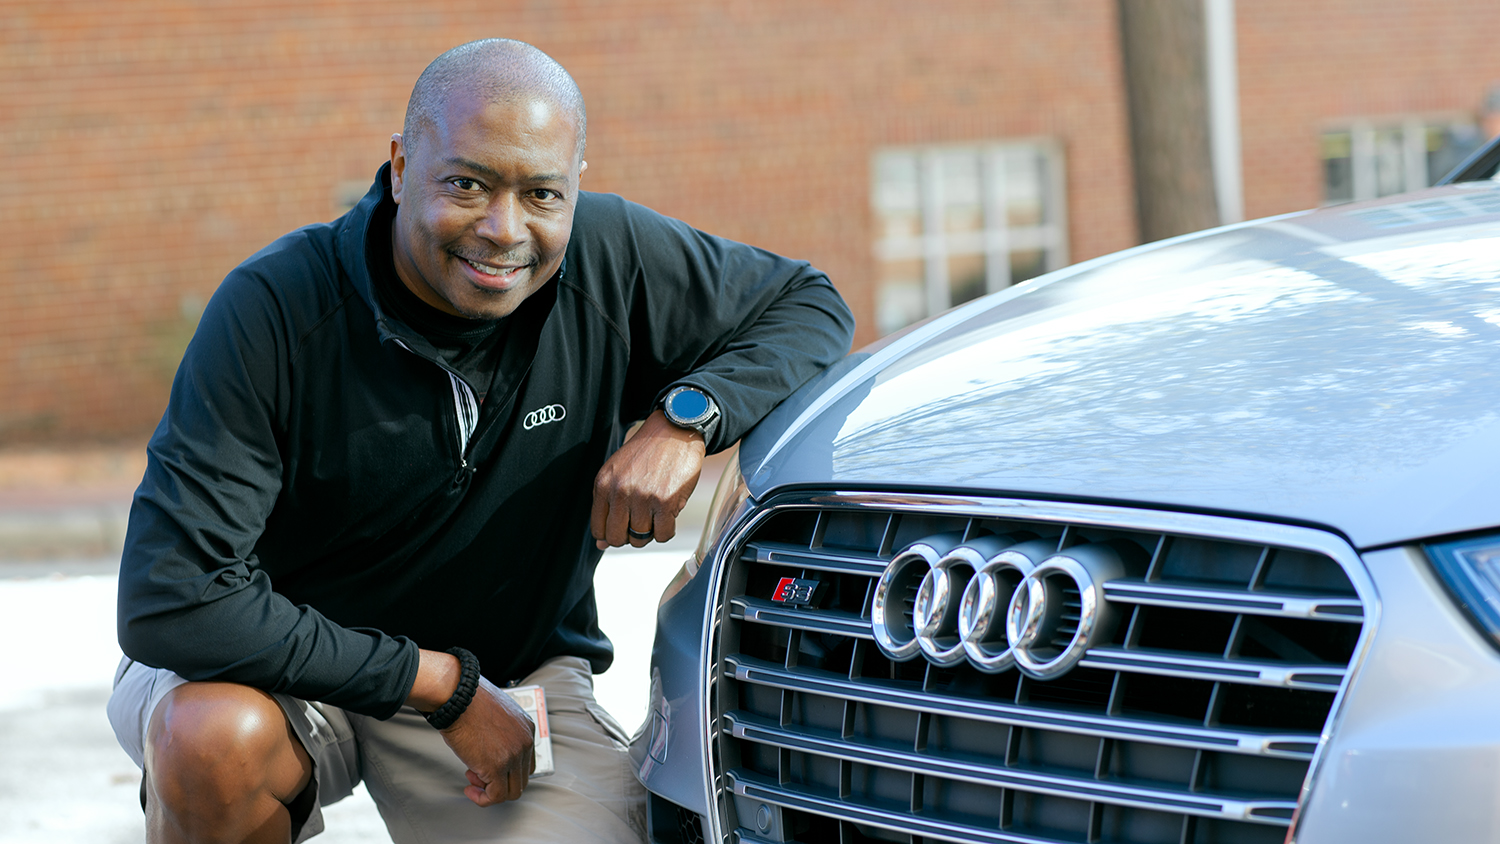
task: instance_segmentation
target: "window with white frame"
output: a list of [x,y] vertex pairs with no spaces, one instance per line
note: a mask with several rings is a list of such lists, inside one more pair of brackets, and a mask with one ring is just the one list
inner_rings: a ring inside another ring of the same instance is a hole
[[1017,142],[964,146],[940,146],[881,150],[874,157],[872,197],[878,233],[875,248],[877,263],[876,318],[880,334],[889,333],[932,314],[1067,264],[1062,155],[1055,145],[1045,142]]
[[1484,140],[1473,122],[1461,119],[1438,120],[1406,118],[1386,121],[1356,121],[1346,126],[1327,131],[1322,136],[1322,152],[1324,175],[1324,204],[1371,199],[1430,186],[1456,166]]

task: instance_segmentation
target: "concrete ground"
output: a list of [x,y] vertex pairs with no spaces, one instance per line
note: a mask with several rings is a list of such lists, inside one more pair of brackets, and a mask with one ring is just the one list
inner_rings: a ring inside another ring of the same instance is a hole
[[[96,449],[82,452],[0,451],[0,641],[8,644],[0,652],[0,844],[137,844],[145,839],[138,800],[140,772],[118,746],[103,711],[119,655],[114,632],[116,573],[130,495],[144,465],[137,449]],[[596,679],[596,698],[629,730],[645,717],[654,613],[659,594],[692,550],[723,461],[711,461],[683,517],[684,533],[669,544],[607,552],[595,576],[602,627],[618,651],[613,668]],[[315,840],[328,844],[389,841],[373,803],[361,787],[353,797],[325,810],[329,830]]]

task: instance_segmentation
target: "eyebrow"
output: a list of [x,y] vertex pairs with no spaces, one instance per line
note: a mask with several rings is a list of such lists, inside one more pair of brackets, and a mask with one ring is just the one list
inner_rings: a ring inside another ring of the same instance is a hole
[[[492,181],[502,181],[501,175],[493,169],[476,161],[461,157],[450,157],[444,161],[445,165],[469,170],[480,174]],[[567,183],[567,176],[563,174],[543,173],[530,176],[523,180],[529,183]]]

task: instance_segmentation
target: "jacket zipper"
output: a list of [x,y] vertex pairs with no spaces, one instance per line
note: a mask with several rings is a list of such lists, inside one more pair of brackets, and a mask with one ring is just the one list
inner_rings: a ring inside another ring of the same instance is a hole
[[399,337],[392,337],[393,341],[402,348],[423,360],[427,360],[442,369],[449,377],[454,401],[460,468],[468,468],[466,456],[468,443],[477,427],[479,412],[478,401],[473,391],[461,377],[440,363],[416,352]]
[[477,427],[479,408],[475,394],[463,379],[450,371],[448,373],[452,387],[458,425],[459,447],[462,469],[467,467],[466,455],[468,443]]

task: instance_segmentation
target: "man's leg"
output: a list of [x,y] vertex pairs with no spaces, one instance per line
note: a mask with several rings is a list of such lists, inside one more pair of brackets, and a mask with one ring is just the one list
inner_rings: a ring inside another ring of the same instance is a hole
[[312,782],[313,763],[274,696],[257,689],[232,683],[194,682],[177,686],[164,696],[149,718],[145,748],[147,835],[156,844],[231,842],[287,844],[291,839],[293,816],[290,807]]
[[620,728],[594,702],[588,662],[568,656],[547,662],[522,684],[541,684],[546,691],[556,774],[532,778],[519,800],[485,808],[476,807],[463,795],[465,767],[417,712],[404,708],[388,722],[350,714],[349,719],[360,741],[363,778],[396,844],[447,842],[554,842],[561,844],[614,842],[639,844],[644,836],[645,792],[634,775]]

